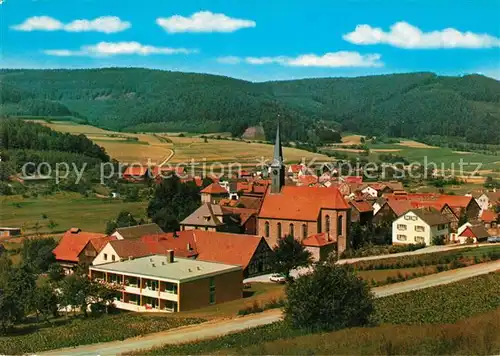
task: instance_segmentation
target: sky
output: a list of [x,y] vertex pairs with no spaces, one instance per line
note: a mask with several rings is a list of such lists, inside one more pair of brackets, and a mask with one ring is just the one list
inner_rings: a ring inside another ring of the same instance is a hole
[[406,72],[430,71],[445,75],[480,73],[500,80],[500,0],[251,0],[0,0],[0,68],[50,68],[143,67],[177,71],[210,73],[257,81],[321,77],[356,76]]

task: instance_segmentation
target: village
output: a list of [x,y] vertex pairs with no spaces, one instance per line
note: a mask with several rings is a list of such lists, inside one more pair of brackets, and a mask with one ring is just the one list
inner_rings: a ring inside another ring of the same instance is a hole
[[[244,287],[253,281],[284,283],[288,276],[273,269],[271,261],[279,243],[287,237],[291,237],[310,253],[313,263],[348,257],[363,236],[403,252],[435,245],[445,247],[500,242],[500,230],[498,208],[500,204],[500,191],[480,191],[461,196],[435,193],[408,193],[400,181],[363,182],[363,176],[340,176],[331,172],[325,172],[319,176],[302,164],[285,165],[278,128],[272,161],[265,176],[242,170],[237,178],[227,181],[213,179],[212,183],[201,190],[199,206],[180,222],[180,231],[165,232],[155,223],[116,228],[109,234],[82,230],[76,226],[65,232],[53,252],[58,263],[68,275],[81,266],[87,267],[89,278],[118,288],[120,296],[113,301],[115,308],[137,312],[178,312],[191,310],[242,298]],[[128,168],[123,177],[139,181],[148,174],[147,169]],[[5,228],[3,234],[16,234]],[[169,174],[182,174],[178,169]]]

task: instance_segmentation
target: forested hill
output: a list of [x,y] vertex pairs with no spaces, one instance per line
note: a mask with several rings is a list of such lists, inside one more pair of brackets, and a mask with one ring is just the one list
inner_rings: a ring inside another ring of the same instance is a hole
[[399,74],[353,78],[331,78],[255,83],[220,76],[142,69],[109,68],[85,70],[0,70],[2,86],[0,101],[2,115],[73,116],[84,119],[96,126],[115,130],[136,131],[200,131],[209,132],[230,131],[235,135],[241,135],[247,127],[262,124],[267,137],[272,140],[277,115],[280,114],[285,139],[315,142],[318,138],[318,130],[329,128],[377,136],[381,135],[420,138],[431,135],[456,136],[478,143],[500,143],[500,82],[484,76],[444,77],[429,73]]

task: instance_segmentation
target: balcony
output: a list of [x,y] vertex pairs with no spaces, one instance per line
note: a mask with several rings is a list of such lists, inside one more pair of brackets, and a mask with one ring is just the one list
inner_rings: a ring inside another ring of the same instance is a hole
[[168,291],[162,291],[161,293],[160,291],[159,298],[162,299],[177,302],[178,300],[178,294]]
[[137,286],[130,285],[126,285],[124,289],[125,292],[132,294],[140,295],[141,293],[141,289]]
[[151,297],[156,298],[158,298],[159,294],[159,290],[158,289],[154,290],[146,287],[142,289],[142,295]]

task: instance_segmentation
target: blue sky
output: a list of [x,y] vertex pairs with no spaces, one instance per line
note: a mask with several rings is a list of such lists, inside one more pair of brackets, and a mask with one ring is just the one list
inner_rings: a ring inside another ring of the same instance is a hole
[[256,81],[325,76],[352,76],[398,72],[431,71],[446,75],[453,75],[478,72],[500,79],[500,27],[498,19],[500,0],[449,1],[405,0],[336,0],[209,0],[141,0],[0,0],[0,33],[2,56],[0,66],[6,68],[78,68],[120,66],[132,66],[220,74]]

